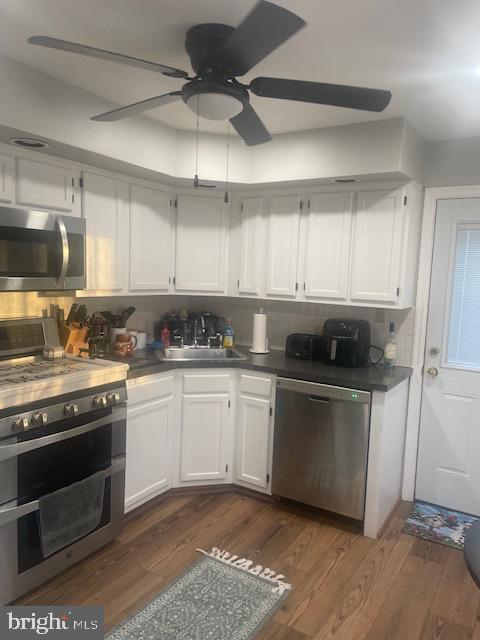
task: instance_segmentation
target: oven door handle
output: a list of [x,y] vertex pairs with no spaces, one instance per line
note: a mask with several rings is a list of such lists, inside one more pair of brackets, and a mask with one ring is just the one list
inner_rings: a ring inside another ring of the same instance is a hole
[[61,252],[61,263],[60,272],[58,278],[58,282],[59,286],[64,286],[64,284],[68,268],[69,262],[69,249],[68,236],[65,223],[61,216],[57,216],[55,221],[57,226],[60,238]]
[[65,431],[45,436],[31,440],[8,445],[0,445],[0,462],[15,456],[52,444],[60,442],[91,431],[126,417],[126,408],[120,407],[113,412],[113,413],[93,421]]
[[[0,507],[0,526],[24,516],[39,509],[39,501],[38,499],[22,505],[8,506],[12,503]],[[99,477],[107,478],[120,471],[124,470],[126,465],[126,455],[121,455],[114,459],[111,466],[103,470],[97,472],[88,477],[90,478]]]

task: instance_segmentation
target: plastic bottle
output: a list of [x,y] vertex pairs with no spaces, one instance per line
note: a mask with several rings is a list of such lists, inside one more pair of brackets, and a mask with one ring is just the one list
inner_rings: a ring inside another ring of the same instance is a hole
[[389,327],[389,334],[388,334],[384,349],[384,364],[387,369],[392,369],[396,366],[397,350],[397,342],[396,340],[394,323],[392,322]]
[[169,331],[167,322],[165,320],[163,327],[161,331],[161,340],[163,344],[163,348],[165,349],[169,347],[170,345],[170,331]]
[[223,344],[224,348],[233,348],[234,344],[234,333],[231,318],[227,318],[226,323],[225,333],[224,335]]

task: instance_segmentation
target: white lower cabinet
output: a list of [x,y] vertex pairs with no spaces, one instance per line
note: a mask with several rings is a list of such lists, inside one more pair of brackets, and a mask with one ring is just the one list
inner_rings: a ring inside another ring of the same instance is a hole
[[236,425],[234,477],[234,482],[270,494],[271,456],[273,440],[273,407],[274,377],[245,374],[240,374],[238,407]]
[[140,505],[170,488],[172,483],[173,464],[174,410],[174,375],[166,375],[134,380],[128,383],[127,440],[126,482],[125,495],[125,510],[127,511]]
[[229,400],[227,394],[209,394],[205,395],[182,395],[182,402],[181,447],[180,470],[180,481],[190,482],[195,481],[211,480],[224,481],[228,473],[227,448]]
[[180,392],[177,430],[178,434],[179,467],[177,476],[179,485],[204,483],[213,484],[231,482],[233,435],[233,421],[232,390],[234,382],[233,374],[216,372],[183,373],[179,382]]
[[126,498],[125,503],[126,511],[138,506],[172,487],[227,484],[233,483],[264,493],[271,493],[270,484],[273,438],[273,415],[275,384],[275,376],[253,372],[218,369],[177,371],[134,379],[128,383]]

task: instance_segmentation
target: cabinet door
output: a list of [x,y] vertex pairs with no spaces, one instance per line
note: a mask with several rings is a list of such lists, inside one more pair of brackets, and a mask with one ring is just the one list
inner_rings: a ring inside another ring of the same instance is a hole
[[173,423],[173,395],[159,400],[145,404],[135,405],[128,411],[127,428],[125,505],[127,510],[144,502],[168,489],[171,485],[172,475],[171,463],[172,457]]
[[180,455],[180,480],[186,482],[208,480],[225,480],[227,473],[227,436],[229,427],[228,406],[228,394],[214,394],[202,395],[182,395],[182,417]]
[[137,185],[131,185],[130,190],[130,291],[168,291],[170,287],[172,268],[171,258],[172,252],[173,215],[169,195],[159,190]]
[[5,202],[13,202],[15,194],[14,193],[14,157],[0,152],[0,201]]
[[402,218],[401,197],[398,192],[377,191],[379,192],[361,192],[357,194],[357,205],[354,213],[351,268],[351,291],[350,296],[353,301],[387,302],[394,303],[397,299],[397,288],[399,284],[400,263],[402,246]]
[[239,404],[239,417],[237,427],[236,450],[236,480],[267,490],[268,461],[270,434],[270,399],[260,398],[241,394]]
[[87,290],[113,290],[122,291],[127,290],[128,246],[128,184],[102,175],[91,173],[84,173],[83,206],[83,214],[86,220],[87,242]]
[[296,297],[297,283],[297,268],[299,233],[300,209],[300,196],[280,196],[271,198],[271,203],[268,227],[268,252],[267,275],[267,295],[292,298]]
[[17,158],[17,170],[16,174],[17,184],[17,204],[28,206],[41,207],[69,212],[75,208],[73,188],[74,184],[74,172],[69,166],[64,167],[46,162],[21,158]]
[[254,295],[260,295],[261,260],[263,244],[262,231],[262,198],[247,198],[242,201],[241,206],[241,230],[240,253],[240,261],[238,285],[238,292],[241,294]]
[[225,292],[225,265],[227,234],[227,214],[223,199],[217,198],[194,196],[179,196],[176,223],[175,290],[180,291],[192,291]]
[[347,300],[347,292],[352,213],[352,193],[328,193],[311,196],[307,223],[305,293],[306,297],[311,298],[342,300]]

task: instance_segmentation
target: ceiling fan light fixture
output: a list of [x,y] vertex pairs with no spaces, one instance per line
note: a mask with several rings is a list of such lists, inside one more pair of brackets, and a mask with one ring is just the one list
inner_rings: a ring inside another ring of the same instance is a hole
[[241,100],[231,95],[215,92],[203,92],[200,94],[195,94],[187,98],[186,103],[190,110],[201,117],[211,120],[227,120],[239,114],[243,109],[243,104]]

